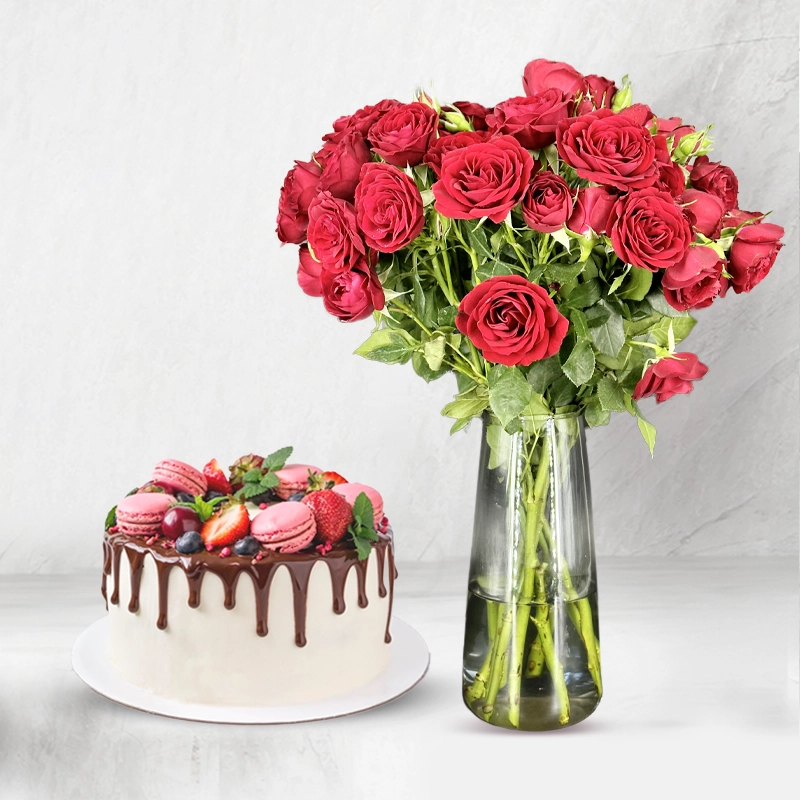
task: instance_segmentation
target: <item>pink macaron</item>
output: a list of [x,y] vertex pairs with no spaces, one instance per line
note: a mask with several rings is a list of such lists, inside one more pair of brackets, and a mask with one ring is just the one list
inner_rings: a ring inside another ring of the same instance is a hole
[[316,473],[322,472],[319,468],[311,465],[301,464],[289,464],[282,469],[276,471],[275,474],[280,481],[280,485],[275,489],[276,494],[282,499],[286,500],[292,494],[299,491],[305,491],[308,486],[308,480],[309,472]]
[[273,505],[262,511],[251,520],[250,534],[261,542],[265,548],[283,553],[295,553],[309,546],[316,535],[316,523],[312,510],[303,503],[290,501]]
[[352,507],[356,499],[360,493],[364,492],[371,502],[373,507],[375,525],[377,526],[383,518],[384,514],[384,506],[383,499],[379,492],[373,488],[364,484],[354,483],[345,483],[332,486],[332,491],[336,492],[344,497]]
[[120,531],[131,536],[149,536],[161,534],[161,523],[167,511],[175,502],[175,498],[171,495],[163,493],[152,492],[135,494],[123,498],[116,507],[116,522]]
[[170,487],[175,491],[185,492],[195,496],[203,496],[207,490],[207,480],[204,474],[186,463],[172,459],[167,459],[159,462],[153,469],[152,480]]

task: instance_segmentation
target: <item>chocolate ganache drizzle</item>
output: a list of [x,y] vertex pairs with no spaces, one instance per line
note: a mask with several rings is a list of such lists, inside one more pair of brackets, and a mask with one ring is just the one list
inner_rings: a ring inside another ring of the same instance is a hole
[[[264,551],[261,561],[233,555],[223,558],[218,553],[203,551],[185,556],[159,542],[149,545],[142,539],[118,532],[114,533],[106,531],[103,542],[104,558],[101,591],[106,603],[119,604],[119,581],[122,552],[126,553],[130,570],[131,595],[127,610],[133,614],[139,610],[139,595],[145,556],[151,555],[156,566],[158,585],[158,610],[157,627],[163,631],[168,625],[168,587],[171,570],[177,566],[184,572],[188,585],[188,605],[193,608],[199,607],[203,580],[206,573],[211,572],[218,576],[224,586],[224,607],[231,610],[234,606],[237,583],[244,572],[251,576],[255,590],[256,632],[261,638],[268,634],[269,595],[273,578],[280,567],[288,568],[292,584],[296,646],[303,647],[306,643],[306,613],[308,584],[312,568],[321,560],[326,564],[330,572],[334,613],[341,614],[345,611],[344,591],[350,569],[356,569],[359,608],[367,608],[366,578],[369,559],[359,561],[355,550],[338,545],[324,555],[311,551],[292,554],[280,554]],[[391,642],[390,628],[394,579],[396,574],[391,537],[379,534],[379,540],[373,544],[378,571],[378,591],[380,598],[387,595],[386,574],[388,578],[389,603],[384,641]],[[107,577],[113,573],[115,590],[107,597]]]

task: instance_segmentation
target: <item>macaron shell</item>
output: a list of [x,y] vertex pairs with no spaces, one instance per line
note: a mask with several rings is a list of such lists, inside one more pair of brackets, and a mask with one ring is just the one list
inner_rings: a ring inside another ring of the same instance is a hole
[[279,545],[264,544],[265,549],[275,550],[281,553],[288,554],[295,553],[307,548],[313,541],[316,534],[316,527],[313,527],[306,533],[296,537],[292,540]]
[[343,496],[348,502],[352,506],[360,493],[365,493],[372,503],[374,516],[374,520],[376,527],[380,522],[384,515],[384,506],[383,499],[379,492],[373,488],[364,484],[352,483],[345,483],[334,486],[331,490]]
[[121,532],[135,536],[143,536],[161,533],[161,523],[167,510],[175,503],[175,497],[164,493],[143,493],[128,496],[122,499],[117,506],[116,513],[117,526]]
[[250,533],[261,542],[266,545],[279,544],[297,537],[307,538],[309,533],[312,539],[316,532],[316,525],[313,513],[309,507],[302,503],[291,501],[270,506],[252,519]]
[[317,466],[302,464],[291,464],[286,466],[282,469],[274,472],[280,481],[280,485],[275,489],[275,493],[285,501],[293,492],[305,490],[308,485],[308,472],[317,473],[322,472]]
[[174,459],[166,459],[156,464],[153,471],[152,480],[169,486],[176,491],[184,491],[196,496],[205,494],[207,490],[207,480],[204,474],[188,464]]

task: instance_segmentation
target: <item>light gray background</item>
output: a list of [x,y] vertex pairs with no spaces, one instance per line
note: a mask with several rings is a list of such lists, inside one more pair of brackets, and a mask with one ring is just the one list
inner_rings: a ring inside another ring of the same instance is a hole
[[349,354],[369,333],[369,323],[340,325],[295,284],[296,247],[280,247],[273,231],[279,187],[294,158],[307,158],[336,117],[388,96],[408,101],[416,86],[431,87],[442,101],[468,99],[490,104],[521,93],[521,71],[528,60],[544,56],[617,79],[630,73],[635,96],[663,116],[678,115],[699,126],[715,122],[715,155],[739,175],[742,208],[767,211],[787,229],[786,246],[768,280],[747,296],[731,296],[699,314],[700,323],[686,344],[711,368],[692,396],[645,409],[659,433],[653,462],[631,419],[621,417],[589,435],[598,548],[603,554],[794,554],[797,550],[798,469],[797,16],[788,0],[676,2],[657,14],[649,2],[363,3],[163,2],[4,2],[0,6],[0,479],[3,513],[0,535],[0,572],[70,572],[99,566],[101,524],[107,509],[167,456],[201,465],[212,455],[227,465],[241,453],[294,444],[298,458],[375,485],[383,492],[404,560],[465,558],[469,548],[479,429],[451,438],[439,411],[455,388],[449,378],[427,387],[410,369],[371,364]]

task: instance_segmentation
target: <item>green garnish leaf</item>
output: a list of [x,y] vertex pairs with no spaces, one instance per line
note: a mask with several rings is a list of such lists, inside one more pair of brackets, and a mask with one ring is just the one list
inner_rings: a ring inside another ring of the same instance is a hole
[[378,536],[374,528],[374,510],[371,502],[365,493],[361,492],[357,497],[353,506],[353,521],[348,529],[357,550],[359,560],[364,560],[369,557],[372,542],[378,541]]
[[244,474],[242,478],[243,482],[247,483],[256,482],[260,480],[263,473],[261,468],[254,468],[249,470]]
[[[240,491],[244,498],[249,499],[258,495],[262,494],[264,490],[261,488],[260,484],[252,483],[247,483]],[[237,491],[237,497],[239,494]]]
[[282,469],[293,452],[293,447],[289,446],[287,447],[283,447],[264,458],[262,466],[263,469],[272,471]]
[[263,475],[258,485],[262,491],[277,487],[280,483],[279,478],[273,472],[269,472]]
[[365,539],[358,537],[354,537],[354,541],[358,556],[358,561],[363,561],[369,557],[371,549],[371,544]]
[[117,506],[115,505],[108,513],[105,520],[105,530],[108,531],[112,527],[116,526],[116,512]]

